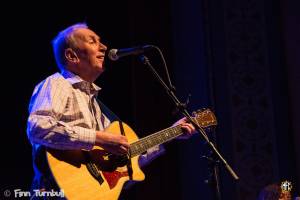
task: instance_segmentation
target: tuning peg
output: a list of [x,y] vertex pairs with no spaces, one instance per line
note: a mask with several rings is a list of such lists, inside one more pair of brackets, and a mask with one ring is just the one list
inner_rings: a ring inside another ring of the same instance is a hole
[[193,116],[196,116],[197,114],[196,110],[195,112],[194,110],[192,113]]

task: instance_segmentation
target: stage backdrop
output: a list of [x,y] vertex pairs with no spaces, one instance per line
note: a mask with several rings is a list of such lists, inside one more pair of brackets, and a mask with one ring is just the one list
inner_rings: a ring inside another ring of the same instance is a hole
[[[230,0],[142,1],[134,0],[113,2],[105,1],[93,1],[85,3],[45,1],[38,3],[22,3],[10,5],[4,8],[8,13],[1,12],[3,27],[1,33],[3,41],[2,48],[2,109],[1,113],[2,131],[1,199],[6,190],[20,189],[25,191],[29,189],[33,173],[31,162],[31,147],[26,135],[27,108],[34,86],[48,75],[57,71],[51,49],[51,41],[58,31],[74,23],[85,22],[101,36],[101,40],[110,48],[124,48],[148,44],[156,45],[161,49],[166,60],[172,81],[175,86],[179,99],[184,102],[191,93],[187,110],[192,111],[202,108],[209,108],[217,115],[218,125],[210,135],[223,156],[240,177],[240,182],[235,182],[222,165],[219,167],[221,195],[223,199],[243,200],[256,199],[258,193],[265,185],[290,179],[299,193],[299,174],[297,179],[295,173],[299,171],[299,147],[295,146],[299,138],[299,116],[299,106],[296,105],[299,100],[299,56],[295,53],[299,52],[298,26],[299,16],[292,12],[299,4],[286,1],[280,5],[280,1],[264,0]],[[99,97],[117,114],[142,137],[167,127],[182,116],[176,111],[172,101],[147,68],[134,55],[115,62],[106,60],[107,71],[95,82],[102,87]],[[173,141],[165,145],[167,152],[145,168],[146,180],[133,186],[131,190],[122,192],[123,199],[192,199],[214,199],[214,188],[207,184],[210,172],[207,160],[202,158],[210,151],[199,134],[187,141]],[[161,59],[156,51],[152,51],[147,54],[159,73],[166,79]]]

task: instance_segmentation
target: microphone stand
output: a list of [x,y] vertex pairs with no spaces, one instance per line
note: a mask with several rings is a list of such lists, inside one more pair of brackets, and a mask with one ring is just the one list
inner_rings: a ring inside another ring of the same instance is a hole
[[[170,81],[169,79],[170,85],[170,87],[166,85],[166,84],[159,75],[152,65],[149,60],[145,55],[141,55],[140,58],[143,63],[143,64],[147,65],[152,72],[153,74],[156,78],[161,84],[173,101],[178,110],[183,114],[186,118],[195,128],[205,140],[208,145],[209,146],[212,153],[212,155],[209,159],[212,165],[216,165],[219,162],[223,163],[223,164],[232,177],[237,181],[239,178],[237,175],[219,152],[215,146],[213,142],[210,141],[203,128],[198,125],[191,116],[186,109],[186,104],[180,102],[180,101],[176,96],[174,93],[174,86],[172,86]],[[220,198],[220,193],[218,181],[215,184],[217,184],[216,187],[216,192],[219,193],[215,195],[219,198]],[[165,64],[161,51],[156,47],[152,46],[158,50]],[[214,172],[214,176],[218,173]],[[213,177],[217,180],[218,180],[217,177]],[[216,170],[215,166],[213,170]]]

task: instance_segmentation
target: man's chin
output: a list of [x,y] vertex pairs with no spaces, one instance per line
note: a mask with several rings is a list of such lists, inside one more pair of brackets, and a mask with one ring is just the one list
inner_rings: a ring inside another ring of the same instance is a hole
[[98,65],[96,68],[96,70],[100,73],[104,72],[105,70],[105,69],[104,65]]

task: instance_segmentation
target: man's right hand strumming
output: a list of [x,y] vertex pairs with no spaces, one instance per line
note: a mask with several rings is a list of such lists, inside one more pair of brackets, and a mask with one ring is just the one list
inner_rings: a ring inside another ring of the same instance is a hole
[[104,149],[109,152],[113,154],[119,155],[123,155],[128,153],[129,148],[129,144],[127,138],[125,137],[126,136],[109,133],[105,131],[97,131],[96,134],[96,140],[95,145],[102,147]]

